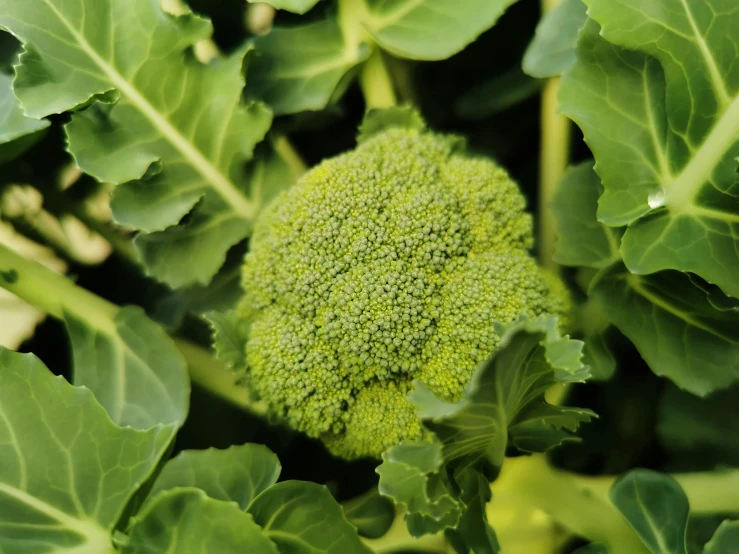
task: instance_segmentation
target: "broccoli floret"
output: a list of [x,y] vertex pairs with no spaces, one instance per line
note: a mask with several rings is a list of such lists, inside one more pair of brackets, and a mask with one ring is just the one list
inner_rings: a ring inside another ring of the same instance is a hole
[[322,439],[334,454],[347,458],[374,456],[402,440],[424,438],[424,432],[407,395],[415,378],[423,381],[441,398],[458,400],[475,367],[492,355],[499,340],[493,321],[510,322],[520,314],[564,314],[568,308],[565,288],[539,268],[528,252],[533,243],[531,216],[524,212],[525,200],[506,172],[491,161],[466,155],[458,138],[410,129],[390,129],[373,136],[353,151],[325,161],[304,176],[296,186],[276,199],[257,223],[244,269],[244,297],[237,311],[250,325],[245,354],[251,386],[272,408],[298,430]]

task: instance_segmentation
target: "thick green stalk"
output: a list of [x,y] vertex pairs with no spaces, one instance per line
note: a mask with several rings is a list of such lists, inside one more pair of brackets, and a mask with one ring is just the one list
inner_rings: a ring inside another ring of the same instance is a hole
[[[539,208],[538,212],[539,232],[538,242],[540,263],[548,269],[557,270],[558,266],[554,260],[556,238],[554,220],[551,204],[554,192],[559,181],[564,174],[569,161],[570,125],[568,120],[557,113],[558,105],[557,97],[560,81],[558,77],[547,80],[542,90],[541,103],[540,167],[539,172]],[[561,0],[542,0],[541,7],[542,15],[553,9],[559,4]]]

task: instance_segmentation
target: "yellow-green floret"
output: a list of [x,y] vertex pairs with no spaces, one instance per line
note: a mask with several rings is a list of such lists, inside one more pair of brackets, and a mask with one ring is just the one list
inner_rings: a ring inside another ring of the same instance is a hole
[[492,355],[499,340],[492,323],[513,321],[519,314],[565,313],[567,302],[563,287],[543,272],[528,252],[532,245],[532,222],[520,191],[504,170],[488,159],[474,158],[461,151],[457,138],[408,129],[391,129],[369,139],[352,152],[327,160],[308,173],[294,188],[278,197],[258,221],[244,268],[245,296],[238,311],[249,323],[249,339],[245,350],[250,382],[260,397],[297,429],[323,440],[333,453],[347,458],[375,456],[401,440],[423,438],[424,432],[406,396],[415,378],[424,381],[435,393],[448,400],[458,399],[476,366]]

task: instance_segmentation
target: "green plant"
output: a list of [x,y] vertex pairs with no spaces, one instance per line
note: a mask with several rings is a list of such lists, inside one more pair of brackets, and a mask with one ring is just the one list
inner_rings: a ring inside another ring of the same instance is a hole
[[0,204],[0,460],[0,553],[328,553],[724,554],[739,551],[739,288],[739,177],[739,11],[733,0],[570,0],[543,2],[540,19],[527,0],[272,0],[267,3],[137,0],[0,0]]

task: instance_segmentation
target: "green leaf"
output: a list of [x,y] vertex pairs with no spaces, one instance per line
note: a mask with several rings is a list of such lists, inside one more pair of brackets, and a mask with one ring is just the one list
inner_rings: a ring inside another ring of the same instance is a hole
[[556,317],[541,317],[536,319],[520,319],[499,331],[501,342],[495,356],[488,362],[481,365],[472,377],[462,400],[456,403],[449,403],[439,399],[422,383],[417,382],[409,397],[416,406],[425,426],[436,434],[444,444],[444,457],[446,461],[466,457],[480,458],[494,469],[501,467],[508,444],[528,452],[542,452],[574,438],[573,433],[581,423],[589,421],[595,414],[588,410],[549,405],[544,401],[544,393],[554,383],[581,382],[588,378],[588,371],[581,361],[583,343],[558,335]]
[[246,355],[246,343],[248,335],[248,324],[241,315],[234,311],[224,313],[214,312],[206,313],[206,319],[212,330],[212,342],[217,358],[223,362],[236,373],[245,373],[247,368]]
[[631,471],[618,479],[612,486],[609,493],[610,499],[653,554],[686,554],[686,532],[689,509],[688,499],[679,484],[671,476],[648,470],[638,469]]
[[558,184],[552,200],[552,210],[554,214],[557,239],[555,260],[562,265],[601,268],[621,259],[619,249],[622,230],[609,227],[598,222],[596,214],[599,198],[603,190],[599,177],[593,170],[593,163],[589,161],[569,168]]
[[607,341],[606,334],[611,327],[610,326],[604,329],[599,328],[585,329],[584,334],[583,361],[584,365],[588,366],[593,380],[601,381],[610,379],[615,372],[617,364],[609,346]]
[[248,510],[266,534],[278,547],[281,554],[372,554],[371,550],[364,544],[357,533],[357,529],[346,520],[339,504],[335,501],[326,487],[314,483],[295,481],[284,481],[264,490],[252,503]]
[[455,114],[464,119],[482,119],[503,111],[524,101],[536,95],[541,87],[541,82],[528,76],[522,72],[520,68],[516,67],[511,70],[496,76],[467,91],[455,102],[454,109]]
[[403,105],[382,109],[371,109],[366,113],[360,126],[356,142],[361,143],[369,139],[373,136],[392,128],[399,128],[414,129],[422,132],[426,130],[426,124],[419,112],[413,107],[409,105]]
[[578,33],[587,20],[587,8],[581,0],[565,0],[542,18],[537,27],[535,34],[524,55],[522,64],[523,70],[528,75],[541,79],[558,76],[568,70],[576,62],[576,49]]
[[255,54],[248,62],[246,96],[262,100],[279,115],[309,110],[320,110],[326,107],[333,99],[341,94],[348,83],[347,74],[369,57],[369,49],[365,43],[351,49],[345,42],[341,31],[335,19],[329,19],[305,25],[289,28],[275,28],[268,35],[254,38]]
[[725,520],[719,527],[710,541],[705,545],[704,554],[730,554],[736,551],[737,545],[739,545],[739,521],[733,521]]
[[12,86],[13,77],[0,72],[0,163],[6,162],[22,153],[31,146],[41,137],[43,132],[50,124],[48,120],[30,118],[25,116],[13,93]]
[[592,21],[585,25],[578,44],[578,61],[564,76],[561,95],[562,111],[579,124],[596,159],[596,169],[606,190],[599,203],[599,219],[609,225],[629,225],[620,247],[627,267],[634,273],[646,274],[668,269],[692,272],[721,287],[727,294],[739,297],[737,228],[739,205],[735,160],[739,152],[739,72],[733,62],[739,41],[730,30],[739,27],[739,11],[725,8],[721,0],[694,3],[683,0],[656,0],[645,5],[641,0],[586,0]]
[[174,287],[208,282],[224,261],[228,248],[245,237],[260,207],[246,196],[243,166],[271,123],[271,114],[261,106],[241,107],[242,54],[204,66],[186,52],[194,43],[210,35],[210,23],[189,13],[177,18],[163,12],[158,3],[150,0],[85,0],[70,2],[0,0],[0,25],[22,39],[25,48],[13,87],[28,116],[37,118],[85,106],[66,127],[69,147],[81,169],[103,181],[118,184],[111,204],[117,221],[144,231],[136,241],[149,273]]
[[486,506],[491,499],[492,495],[489,480],[476,469],[467,467],[456,473],[455,480],[461,490],[460,499],[465,507],[462,512],[458,526],[453,530],[447,530],[447,536],[455,546],[456,551],[466,554],[471,551],[475,554],[498,554],[501,550],[495,533],[487,520]]
[[189,406],[190,383],[185,361],[168,335],[145,315],[144,311],[136,305],[119,309],[112,321],[96,321],[77,317],[68,311],[64,317],[72,345],[74,364],[74,384],[88,387],[118,425],[144,429],[160,424],[180,426],[186,418]]
[[687,275],[676,272],[663,272],[647,276],[633,275],[620,263],[605,269],[594,279],[589,292],[590,298],[599,305],[609,320],[632,341],[654,373],[667,377],[683,389],[702,396],[718,389],[725,388],[739,380],[739,328],[736,323],[736,315],[731,312],[715,310],[702,289],[696,287]]
[[54,377],[36,357],[0,349],[0,528],[0,551],[39,554],[53,551],[57,553],[114,553],[111,535],[131,498],[153,473],[173,436],[173,428],[160,426],[144,431],[116,426],[88,389],[72,387],[61,377]]
[[368,492],[350,500],[342,503],[345,517],[351,524],[355,526],[362,537],[373,538],[380,538],[388,532],[395,518],[395,509],[392,501],[380,495],[377,488],[372,488]]
[[459,0],[451,4],[446,0],[368,0],[368,12],[362,20],[363,25],[382,48],[399,57],[422,60],[439,60],[447,58],[460,51],[473,41],[484,31],[493,26],[508,7],[517,0]]
[[206,450],[185,450],[166,463],[150,494],[150,498],[161,492],[180,487],[192,487],[203,490],[211,499],[236,502],[242,510],[246,510],[256,496],[277,482],[281,468],[280,463],[276,455],[263,445],[246,444],[239,446],[233,446],[225,450],[211,448]]
[[206,496],[204,492],[197,489],[181,488],[161,493],[135,518],[129,540],[122,550],[123,554],[201,554],[207,552],[222,554],[279,554],[277,547],[265,535],[249,514],[243,513],[235,503],[215,500]]
[[716,392],[705,398],[699,398],[689,393],[680,390],[675,387],[667,387],[659,407],[657,429],[661,442],[667,450],[678,455],[684,455],[692,452],[714,464],[725,464],[731,466],[739,466],[739,405],[736,400],[739,396],[739,385],[726,390]]
[[461,506],[452,493],[443,473],[442,447],[439,443],[404,442],[385,451],[382,455],[383,462],[375,469],[380,477],[378,489],[381,494],[391,498],[405,508],[409,530],[413,536],[436,533],[457,525],[461,514]]
[[596,544],[595,543],[579,548],[571,554],[608,554],[608,550],[606,546],[601,544]]
[[250,3],[265,3],[275,8],[288,11],[299,14],[305,14],[317,4],[320,0],[246,0]]

